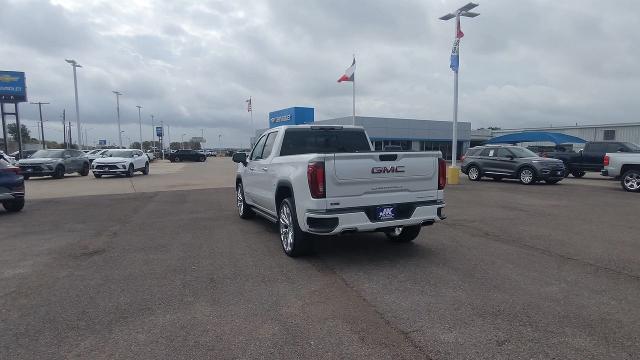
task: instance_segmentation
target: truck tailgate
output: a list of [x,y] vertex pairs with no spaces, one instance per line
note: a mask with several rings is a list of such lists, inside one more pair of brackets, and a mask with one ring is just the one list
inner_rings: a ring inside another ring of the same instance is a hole
[[343,153],[330,155],[326,159],[326,194],[328,202],[328,207],[363,206],[383,204],[434,200],[438,199],[438,164],[439,152],[368,152],[366,153]]

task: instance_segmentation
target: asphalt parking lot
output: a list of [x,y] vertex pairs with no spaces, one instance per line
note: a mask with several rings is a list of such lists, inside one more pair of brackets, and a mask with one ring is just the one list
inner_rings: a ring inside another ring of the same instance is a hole
[[179,359],[275,358],[460,359],[640,359],[640,226],[637,221],[638,195],[623,192],[617,183],[594,176],[566,180],[557,185],[524,186],[514,182],[466,182],[446,188],[447,220],[425,229],[413,244],[390,244],[381,234],[365,234],[317,240],[315,256],[293,259],[282,254],[276,228],[264,220],[239,220],[234,207],[233,166],[229,159],[216,159],[203,163],[153,163],[150,176],[107,179],[74,176],[61,180],[28,180],[26,210],[17,214],[0,213],[0,359],[112,359],[116,358]]

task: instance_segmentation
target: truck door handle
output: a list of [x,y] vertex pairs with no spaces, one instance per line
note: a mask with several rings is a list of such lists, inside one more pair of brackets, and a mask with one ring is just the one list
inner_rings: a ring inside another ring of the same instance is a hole
[[263,171],[265,172],[268,171],[268,167],[263,167],[262,170]]

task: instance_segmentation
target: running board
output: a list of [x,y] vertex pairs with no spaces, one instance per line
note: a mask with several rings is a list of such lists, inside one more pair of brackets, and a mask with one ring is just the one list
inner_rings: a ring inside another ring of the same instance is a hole
[[252,207],[252,210],[258,215],[274,223],[276,223],[278,222],[277,217],[275,217],[272,215],[256,207]]

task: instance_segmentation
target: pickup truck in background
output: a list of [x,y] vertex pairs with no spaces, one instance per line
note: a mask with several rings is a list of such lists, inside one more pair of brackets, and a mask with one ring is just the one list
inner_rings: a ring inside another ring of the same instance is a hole
[[640,153],[607,153],[604,158],[604,168],[601,172],[602,175],[620,179],[621,185],[624,190],[631,192],[640,192]]
[[417,237],[422,227],[443,219],[444,193],[446,178],[446,165],[439,152],[374,152],[363,128],[350,126],[333,126],[298,125],[278,127],[267,131],[257,141],[250,154],[240,153],[233,154],[233,161],[238,163],[236,182],[237,208],[240,218],[247,219],[257,214],[279,224],[280,239],[283,250],[289,256],[307,255],[313,248],[313,235],[329,235],[374,231],[384,232],[391,241],[408,243]]
[[558,159],[564,162],[566,171],[565,176],[572,175],[577,178],[581,178],[588,172],[600,172],[604,167],[604,157],[606,153],[622,152],[620,153],[640,152],[640,148],[636,144],[625,142],[613,142],[608,141],[604,142],[587,142],[582,150],[575,152],[554,152],[546,153],[545,157]]

